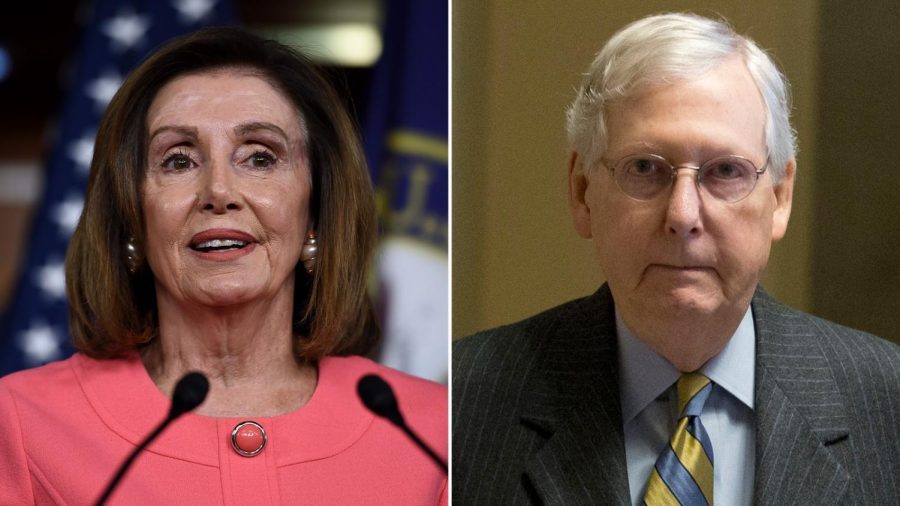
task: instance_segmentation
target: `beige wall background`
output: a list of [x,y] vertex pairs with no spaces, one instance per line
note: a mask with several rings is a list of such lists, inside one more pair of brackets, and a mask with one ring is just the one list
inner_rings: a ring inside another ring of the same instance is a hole
[[[789,235],[774,248],[762,285],[783,302],[830,319],[894,339],[900,339],[900,156],[889,154],[900,137],[898,98],[900,91],[900,32],[889,28],[897,25],[898,8],[870,1],[745,1],[530,1],[495,0],[486,2],[460,1],[453,2],[452,147],[452,331],[455,339],[482,329],[518,320],[594,290],[603,282],[589,242],[578,238],[572,226],[566,201],[567,150],[564,131],[564,111],[595,52],[617,29],[646,14],[683,9],[707,16],[723,16],[773,54],[792,84],[794,100],[793,123],[799,134],[798,176]],[[866,178],[854,176],[858,164],[867,165]]]

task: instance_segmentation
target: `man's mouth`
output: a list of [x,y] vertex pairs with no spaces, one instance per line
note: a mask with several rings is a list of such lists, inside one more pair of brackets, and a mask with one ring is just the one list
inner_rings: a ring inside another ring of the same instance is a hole
[[690,265],[685,265],[655,264],[651,264],[647,269],[656,268],[663,272],[693,273],[708,272],[716,270],[710,266]]

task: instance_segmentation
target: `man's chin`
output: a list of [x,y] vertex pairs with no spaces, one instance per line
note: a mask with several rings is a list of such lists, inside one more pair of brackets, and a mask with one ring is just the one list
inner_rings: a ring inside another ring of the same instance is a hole
[[677,286],[662,290],[650,290],[635,294],[634,303],[644,307],[647,315],[658,315],[662,317],[669,316],[673,318],[681,318],[687,316],[696,317],[711,316],[721,309],[724,301],[720,290],[704,286]]

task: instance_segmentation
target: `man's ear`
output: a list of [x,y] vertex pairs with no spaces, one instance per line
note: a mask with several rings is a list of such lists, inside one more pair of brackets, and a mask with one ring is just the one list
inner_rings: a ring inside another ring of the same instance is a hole
[[792,199],[796,166],[796,161],[792,159],[786,164],[785,173],[774,188],[776,200],[776,206],[773,214],[772,231],[772,237],[773,241],[778,241],[785,235],[789,220],[792,204]]
[[586,202],[585,197],[589,183],[583,165],[583,161],[574,150],[569,159],[568,175],[569,205],[575,227],[578,233],[582,238],[589,239],[592,237],[591,225],[591,211]]

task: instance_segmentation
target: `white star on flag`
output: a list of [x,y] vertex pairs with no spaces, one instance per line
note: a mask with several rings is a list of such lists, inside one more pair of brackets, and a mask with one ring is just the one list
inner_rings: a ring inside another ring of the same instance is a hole
[[36,282],[38,287],[42,289],[48,298],[61,299],[65,299],[65,267],[63,262],[50,262],[38,269],[36,273]]
[[[17,274],[15,293],[9,293],[7,308],[0,323],[0,376],[49,361],[63,359],[74,351],[67,321],[69,300],[66,291],[68,271],[65,265],[65,248],[82,219],[86,221],[88,205],[85,190],[94,157],[103,158],[102,146],[96,145],[99,121],[131,72],[152,54],[152,49],[164,45],[173,37],[182,36],[202,27],[232,25],[236,22],[234,0],[93,0],[68,3],[92,4],[73,31],[81,48],[71,55],[72,79],[61,102],[65,107],[53,132],[43,179],[47,190],[40,202],[36,202],[29,249],[22,252],[23,263]],[[0,215],[0,232],[9,228]],[[5,190],[5,181],[0,181],[0,194]],[[0,490],[6,484],[0,477]],[[0,103],[0,116],[5,110]]]
[[182,20],[187,23],[195,23],[206,17],[212,10],[216,2],[215,0],[175,0],[172,5],[179,13]]
[[61,357],[60,342],[60,338],[55,330],[45,324],[38,324],[33,325],[19,336],[19,344],[22,351],[30,365],[36,365],[51,361]]
[[53,220],[59,225],[61,233],[66,237],[71,237],[79,221],[83,208],[84,203],[83,198],[73,195],[69,195],[66,199],[57,205],[51,212]]
[[114,72],[107,72],[93,81],[89,82],[85,90],[86,94],[95,101],[95,107],[102,112],[106,107],[121,85],[123,81],[120,75]]
[[88,174],[90,169],[90,164],[93,156],[94,142],[94,135],[90,134],[86,134],[69,145],[68,149],[68,153],[71,159],[74,160],[81,173]]
[[151,23],[150,22],[149,16],[144,16],[134,13],[122,13],[117,16],[104,23],[102,27],[103,33],[112,39],[114,48],[121,50],[131,49],[143,39]]

